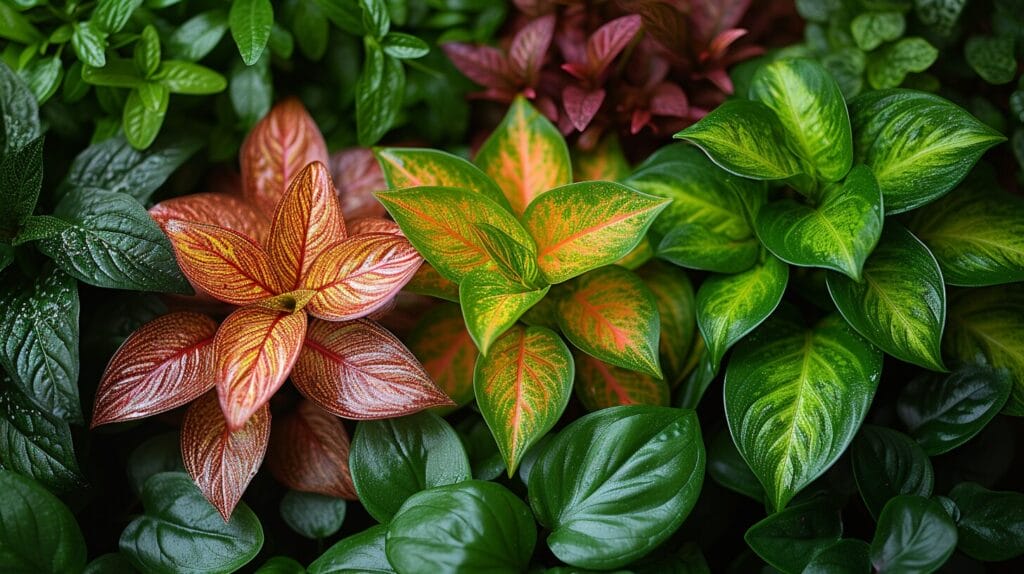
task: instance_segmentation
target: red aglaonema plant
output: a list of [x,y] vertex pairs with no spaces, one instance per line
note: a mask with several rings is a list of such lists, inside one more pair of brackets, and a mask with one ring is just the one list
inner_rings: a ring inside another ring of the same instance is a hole
[[111,359],[97,391],[92,426],[150,416],[195,401],[185,415],[180,439],[186,469],[226,520],[261,463],[270,441],[269,400],[289,376],[307,400],[286,417],[280,436],[295,443],[271,447],[271,472],[291,488],[353,498],[344,455],[349,441],[342,425],[329,414],[354,419],[390,418],[453,402],[434,384],[414,356],[396,337],[367,317],[387,306],[420,266],[423,260],[391,221],[366,217],[347,230],[327,162],[323,138],[301,104],[291,99],[279,105],[253,129],[242,148],[242,194],[213,192],[182,197],[160,203],[151,210],[173,245],[180,267],[199,292],[236,308],[220,323],[205,314],[184,311],[162,316],[132,334]]

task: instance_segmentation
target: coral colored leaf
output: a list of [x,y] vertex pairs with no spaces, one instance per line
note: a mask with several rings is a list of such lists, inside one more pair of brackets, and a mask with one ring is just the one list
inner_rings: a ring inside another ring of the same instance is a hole
[[575,387],[576,394],[587,409],[593,411],[623,405],[636,405],[669,406],[670,390],[665,381],[648,375],[607,364],[589,355],[578,351],[573,353],[576,368]]
[[429,311],[422,317],[408,338],[408,347],[421,363],[430,377],[441,390],[460,406],[464,405],[473,400],[473,373],[479,353],[466,327],[459,307],[451,304],[440,304]]
[[182,423],[181,438],[182,459],[186,469],[205,496],[218,510],[225,521],[229,520],[233,510],[241,498],[246,488],[259,469],[269,442],[271,422],[270,407],[265,404],[237,431],[229,431],[215,393],[209,393],[192,404],[186,413]]
[[417,270],[404,289],[409,292],[438,298],[457,303],[459,300],[458,285],[440,274],[430,263],[426,262]]
[[292,373],[293,382],[300,391],[321,408],[336,415],[353,419],[380,419],[407,415],[427,408],[454,404],[433,382],[415,357],[394,335],[372,321],[362,320],[340,323],[315,320],[310,325],[302,351]]
[[365,316],[387,305],[409,280],[422,263],[422,258],[415,250],[407,239],[401,236],[386,234],[366,234],[351,237],[326,250],[314,263],[306,276],[304,288],[316,291],[316,295],[310,301],[307,309],[313,316],[332,321],[350,320]]
[[486,355],[492,343],[520,319],[519,318],[546,295],[550,286],[537,289],[531,289],[515,283],[491,269],[479,268],[465,277],[459,287],[459,296],[467,328],[474,341],[481,352]]
[[191,282],[218,299],[236,305],[244,305],[275,295],[273,273],[267,256],[261,247],[247,237],[225,228],[175,219],[164,223],[164,230],[170,239],[181,268]]
[[575,128],[579,131],[584,131],[599,110],[605,98],[605,89],[587,90],[572,84],[565,87],[562,92],[563,106],[567,115]]
[[345,238],[344,222],[331,177],[325,165],[315,161],[303,168],[293,180],[278,205],[266,245],[269,259],[276,278],[278,291],[288,291],[299,288],[303,278],[318,257],[330,247]]
[[453,187],[476,191],[483,194],[502,207],[509,209],[509,203],[499,186],[476,166],[462,158],[440,150],[416,148],[385,148],[377,150],[376,154],[390,189],[401,189],[411,187],[430,186]]
[[398,224],[391,220],[380,217],[364,217],[352,221],[347,225],[349,234],[353,236],[367,234],[387,234],[400,236],[404,236]]
[[224,193],[206,192],[177,197],[163,201],[150,208],[149,213],[163,229],[167,222],[174,219],[224,227],[262,243],[270,227],[270,221],[259,211],[238,197]]
[[511,94],[515,91],[517,82],[509,64],[501,50],[488,46],[475,46],[463,43],[447,43],[442,46],[445,53],[455,66],[467,77],[482,86],[502,92]]
[[302,401],[293,412],[278,420],[274,426],[266,466],[277,480],[292,490],[315,493],[352,500],[357,498],[348,466],[350,440],[341,421],[308,401]]
[[331,154],[329,167],[341,204],[342,212],[349,221],[365,217],[381,217],[386,213],[383,207],[372,194],[387,188],[384,176],[372,150],[365,148],[351,148]]
[[162,316],[144,325],[127,338],[109,362],[97,391],[91,426],[142,418],[176,408],[197,398],[214,386],[212,345],[218,324],[206,315],[188,312],[178,312]]
[[554,189],[540,197],[522,216],[523,224],[536,242],[538,249],[538,262],[543,278],[551,284],[560,283],[600,266],[612,263],[625,255],[638,244],[657,215],[669,204],[668,200],[638,192],[628,187],[612,182],[581,182]]
[[302,312],[290,313],[270,310],[260,307],[246,307],[235,311],[224,320],[214,339],[215,375],[222,408],[229,428],[234,430],[242,427],[252,414],[265,404],[286,379],[299,354],[306,331],[306,314]]
[[509,48],[509,62],[511,69],[518,77],[523,85],[530,87],[535,86],[540,76],[540,71],[552,39],[555,27],[556,17],[551,14],[532,21],[521,29],[514,37]]
[[510,476],[514,473],[526,451],[549,431],[559,419],[571,395],[574,367],[571,353],[556,333],[544,327],[524,327],[517,324],[494,343],[489,354],[478,359],[475,372],[474,387],[478,406],[499,447]]
[[651,292],[635,274],[618,266],[608,266],[593,271],[577,279],[562,296],[557,317],[559,326],[567,338],[578,348],[608,363],[661,378],[658,352],[660,325],[660,318],[655,299]]
[[293,98],[275,105],[266,117],[254,126],[242,146],[240,154],[243,182],[243,197],[269,217],[274,214],[278,203],[295,175],[310,162],[319,161],[326,164],[329,160],[324,140],[313,120],[300,102]]
[[503,121],[482,146],[474,162],[500,186],[516,215],[522,214],[534,198],[550,189],[568,184],[572,181],[570,157],[564,140],[556,127],[552,124],[522,97],[518,97],[513,103]]
[[600,180],[618,181],[627,177],[632,173],[632,169],[622,150],[618,138],[612,133],[600,141],[594,149],[585,151],[574,147],[573,154],[573,174],[576,182]]
[[641,28],[642,20],[640,15],[632,14],[615,19],[603,25],[591,35],[587,42],[586,50],[590,76],[594,78],[600,77],[611,63],[633,39]]

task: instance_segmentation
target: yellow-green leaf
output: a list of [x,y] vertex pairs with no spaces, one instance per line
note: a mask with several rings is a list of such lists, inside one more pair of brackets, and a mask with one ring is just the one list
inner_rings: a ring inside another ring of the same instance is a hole
[[503,207],[509,209],[508,201],[497,184],[477,167],[465,159],[440,150],[417,148],[382,148],[374,151],[390,189],[399,189],[424,186],[461,188],[479,192]]
[[547,294],[549,286],[538,289],[531,289],[511,281],[498,272],[488,268],[479,268],[464,277],[459,287],[459,294],[467,329],[481,352],[486,355],[492,343],[514,324],[522,315]]

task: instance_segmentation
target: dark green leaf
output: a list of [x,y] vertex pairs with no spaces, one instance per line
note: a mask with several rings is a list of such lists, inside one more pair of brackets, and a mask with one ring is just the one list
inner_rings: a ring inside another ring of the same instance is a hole
[[882,12],[864,12],[853,18],[850,25],[852,36],[861,50],[870,51],[884,43],[899,39],[904,33],[906,23],[903,14],[897,11],[886,11]]
[[86,551],[85,542],[73,515],[62,502],[30,479],[0,468],[0,571],[13,574],[63,574],[83,571],[86,561]]
[[934,471],[929,458],[919,445],[906,435],[888,428],[870,425],[865,425],[858,434],[851,447],[851,456],[854,476],[862,498],[873,517],[878,518],[887,502],[895,496],[906,494],[931,497],[934,485]]
[[186,471],[182,460],[180,442],[178,432],[169,432],[152,437],[134,449],[129,456],[127,463],[127,475],[136,493],[141,493],[148,478],[159,473],[167,472]]
[[97,25],[105,32],[112,34],[120,31],[126,25],[132,14],[142,3],[142,0],[99,0],[96,9],[92,12],[91,21]]
[[0,213],[0,241],[10,241],[15,236],[22,221],[33,213],[41,189],[43,174],[43,136],[40,136],[19,149],[4,154],[0,159],[0,203],[4,206]]
[[716,435],[708,450],[708,474],[719,484],[729,489],[749,497],[758,502],[764,501],[765,493],[758,479],[742,457],[734,444],[728,430],[723,430]]
[[992,491],[974,483],[960,483],[949,493],[961,513],[957,524],[959,536],[958,547],[964,553],[979,560],[996,562],[1018,557],[1024,553],[1024,493],[1009,491]]
[[230,75],[229,93],[234,110],[243,126],[250,128],[254,125],[268,113],[273,102],[273,85],[269,67],[269,60],[265,59],[252,66],[236,66]]
[[1014,39],[1006,36],[994,37],[988,37],[972,36],[966,41],[964,53],[968,63],[985,81],[991,84],[1005,84],[1011,82],[1017,75],[1018,64],[1015,58]]
[[934,63],[938,56],[938,50],[923,38],[914,37],[902,39],[883,48],[871,56],[867,68],[867,78],[872,87],[879,90],[898,87],[910,72],[924,72]]
[[284,59],[290,59],[294,50],[294,38],[290,31],[286,29],[278,23],[276,21],[271,29],[271,34],[268,43],[272,56]]
[[256,570],[254,574],[306,574],[306,570],[297,560],[283,556],[277,556],[271,558]]
[[71,43],[79,60],[88,65],[96,67],[103,67],[106,62],[105,52],[106,42],[106,33],[101,30],[90,21],[75,23]]
[[329,33],[329,24],[322,9],[317,2],[299,2],[296,6],[292,23],[292,29],[299,46],[300,51],[308,58],[315,61],[320,60],[326,51]]
[[[211,10],[197,14],[179,26],[171,35],[168,41],[168,52],[171,57],[192,61],[198,61],[211,52],[219,43],[228,27],[228,14],[222,10]],[[299,6],[306,5],[303,1]]]
[[83,574],[138,574],[138,572],[127,558],[123,555],[119,553],[108,553],[98,557],[87,565]]
[[162,63],[152,79],[165,85],[172,93],[196,95],[204,95],[216,93],[224,90],[227,86],[227,81],[222,75],[208,68],[191,62],[183,61],[167,60]]
[[939,502],[918,496],[903,495],[892,499],[887,503],[880,516],[874,538],[871,545],[871,562],[879,574],[904,574],[933,572],[946,562],[955,549],[957,542],[957,528]]
[[233,0],[229,14],[229,25],[232,36],[246,65],[253,65],[259,60],[268,42],[274,21],[274,15],[272,3],[268,0]]
[[949,35],[955,26],[963,8],[968,0],[914,0],[915,12],[920,21],[940,35]]
[[304,537],[316,540],[327,538],[335,534],[342,526],[346,512],[346,504],[345,500],[318,494],[289,490],[282,499],[280,505],[280,512],[283,519],[290,528]]
[[392,32],[383,38],[381,43],[383,50],[386,54],[399,59],[416,59],[425,56],[429,53],[430,49],[429,45],[421,39],[411,35],[397,32]]
[[823,500],[815,500],[792,507],[770,515],[748,529],[744,536],[745,541],[761,558],[782,572],[802,572],[814,555],[839,541],[842,534],[842,525],[838,509]]
[[405,73],[400,61],[384,53],[379,43],[367,37],[365,44],[365,55],[364,66],[356,85],[356,120],[359,146],[370,146],[377,142],[392,126],[400,109],[404,97],[405,85]]
[[28,18],[13,7],[6,3],[0,2],[0,37],[15,42],[28,45],[43,39],[43,35],[31,22]]
[[40,135],[41,131],[39,117],[38,105],[35,98],[29,88],[21,78],[8,67],[6,63],[0,60],[0,154],[6,155],[25,146]]
[[870,558],[870,547],[865,541],[854,539],[844,539],[819,551],[810,561],[801,574],[869,574],[872,570]]
[[394,574],[395,571],[389,563],[385,554],[385,538],[388,526],[382,525],[377,525],[342,540],[335,544],[309,566],[308,574],[354,574],[358,573],[375,574]]
[[363,27],[362,18],[362,11],[358,3],[350,0],[314,0],[317,5],[332,22],[341,29],[350,34],[357,36],[361,36],[366,32]]

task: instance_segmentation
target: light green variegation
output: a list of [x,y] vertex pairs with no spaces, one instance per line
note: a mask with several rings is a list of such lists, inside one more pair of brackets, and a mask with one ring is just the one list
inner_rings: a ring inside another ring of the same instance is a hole
[[764,104],[773,111],[783,126],[786,144],[799,156],[804,173],[831,182],[840,181],[852,166],[852,136],[849,117],[841,90],[826,69],[816,62],[808,59],[784,59],[764,65],[756,72],[750,88],[750,98]]
[[865,93],[850,101],[850,111],[854,135],[855,161],[864,163],[871,167],[881,189],[887,214],[899,213],[920,207],[946,194],[962,180],[985,151],[1006,139],[961,108],[938,96],[916,91],[893,89]]
[[855,279],[859,279],[864,262],[877,242],[882,230],[883,218],[882,197],[878,186],[868,167],[858,166],[851,170],[843,183],[827,186],[822,193],[817,208],[792,199],[783,199],[765,204],[758,212],[755,219],[755,228],[762,243],[779,258],[793,265],[820,267],[841,272]]
[[540,287],[537,263],[536,247],[532,240],[525,244],[514,238],[500,229],[490,224],[481,223],[474,226],[477,237],[499,272],[512,282],[529,287]]
[[698,290],[696,297],[696,313],[697,323],[709,353],[713,369],[716,373],[722,358],[727,350],[768,318],[782,299],[788,281],[789,267],[770,254],[764,253],[761,261],[749,270],[733,275],[714,275],[705,280]]
[[830,272],[826,281],[832,298],[844,318],[863,336],[889,354],[897,358],[932,370],[945,371],[941,356],[940,346],[946,313],[945,291],[941,272],[935,259],[924,244],[898,223],[888,222],[878,245],[864,266],[863,280],[859,283],[847,277]]
[[538,289],[530,289],[511,281],[498,272],[488,268],[479,268],[465,276],[459,286],[459,298],[468,332],[482,354],[486,355],[492,343],[519,320],[521,316],[548,293],[548,286]]
[[798,175],[801,171],[799,159],[793,150],[782,144],[785,129],[772,109],[760,102],[745,100],[731,100],[717,107],[697,123],[678,133],[674,137],[692,142],[706,152],[712,161],[724,169],[737,175],[758,180],[782,180]]
[[776,510],[783,509],[792,497],[830,467],[846,449],[860,426],[871,402],[881,374],[882,355],[837,316],[831,315],[809,331],[788,319],[776,317],[763,325],[735,349],[726,371],[724,395],[727,422],[737,448],[765,488],[770,506]]
[[496,183],[473,164],[462,158],[443,151],[423,148],[383,148],[374,151],[390,189],[400,189],[423,186],[460,188],[479,192],[508,210],[510,204]]

